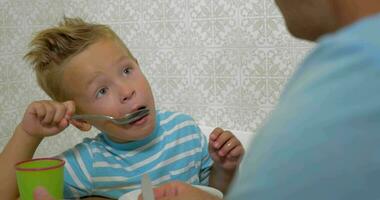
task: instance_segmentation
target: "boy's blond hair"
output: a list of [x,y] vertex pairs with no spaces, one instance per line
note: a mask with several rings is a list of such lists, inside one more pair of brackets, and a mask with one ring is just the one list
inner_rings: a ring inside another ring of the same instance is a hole
[[133,59],[132,55],[118,36],[111,28],[105,25],[88,23],[79,18],[70,18],[64,17],[63,21],[58,24],[58,26],[46,29],[38,33],[30,43],[31,50],[23,57],[32,64],[36,73],[38,84],[53,100],[64,101],[68,98],[61,84],[63,73],[65,63],[71,58],[86,49],[89,45],[93,44],[102,39],[117,39],[125,47],[129,55]]

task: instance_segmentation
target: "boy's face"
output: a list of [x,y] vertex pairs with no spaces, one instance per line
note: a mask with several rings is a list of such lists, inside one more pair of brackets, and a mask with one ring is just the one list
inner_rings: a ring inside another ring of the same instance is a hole
[[88,122],[100,130],[106,132],[110,138],[117,142],[124,142],[142,139],[154,131],[155,123],[155,108],[153,95],[149,84],[136,61],[130,57],[126,49],[121,43],[116,40],[108,39],[103,39],[89,46],[83,51],[69,60],[65,67],[63,78],[63,85],[66,92],[74,101],[79,112],[89,114],[100,114],[112,116],[118,118],[144,107],[148,108],[150,111],[149,115],[132,124],[124,125],[116,125],[109,121],[94,121]]

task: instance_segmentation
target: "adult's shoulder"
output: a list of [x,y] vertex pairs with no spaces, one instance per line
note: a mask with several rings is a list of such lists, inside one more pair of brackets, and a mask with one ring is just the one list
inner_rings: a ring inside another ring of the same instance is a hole
[[352,24],[346,26],[330,34],[328,34],[320,38],[317,42],[317,47],[311,55],[318,58],[316,55],[321,56],[322,59],[326,60],[339,58],[360,59],[366,59],[370,58],[374,56],[378,57],[378,52],[380,48],[380,39],[378,36],[380,33],[380,14],[360,19]]
[[[380,37],[377,36],[380,34],[380,23],[369,23],[373,20],[359,22],[334,33],[325,36],[320,39],[313,50],[310,53],[300,64],[284,89],[282,96],[282,100],[304,97],[304,95],[314,96],[329,95],[324,93],[330,93],[333,95],[343,95],[338,93],[340,92],[346,95],[347,91],[357,91],[364,92],[359,89],[367,86],[371,88],[375,85],[378,85],[380,80],[378,78],[380,71],[380,61],[378,53],[380,50]],[[361,28],[366,29],[377,28],[375,32],[376,36],[369,32],[359,29]],[[373,24],[379,24],[377,27]]]

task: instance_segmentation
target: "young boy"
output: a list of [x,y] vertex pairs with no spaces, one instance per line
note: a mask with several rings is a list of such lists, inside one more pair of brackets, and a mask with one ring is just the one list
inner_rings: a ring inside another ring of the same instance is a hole
[[[16,128],[12,137],[0,156],[0,180],[3,184],[0,193],[10,196],[6,198],[15,199],[17,192],[14,164],[23,160],[31,159],[37,147],[44,137],[58,134],[71,124],[84,132],[94,126],[102,132],[94,138],[87,138],[81,143],[63,153],[59,157],[66,161],[64,194],[65,198],[75,198],[89,196],[101,196],[111,198],[117,198],[127,192],[140,188],[140,179],[143,174],[148,174],[155,185],[174,180],[178,180],[194,184],[207,184],[225,192],[234,175],[244,151],[239,140],[230,132],[217,128],[211,134],[208,146],[205,137],[190,116],[174,112],[156,111],[153,96],[149,83],[141,71],[137,61],[117,35],[108,27],[104,25],[87,23],[80,19],[66,18],[58,26],[41,31],[31,43],[32,50],[24,56],[31,62],[35,69],[39,85],[53,100],[36,101],[29,105],[21,122]],[[124,125],[116,125],[109,121],[99,120],[75,120],[70,118],[74,114],[99,114],[112,116],[118,118],[142,108],[149,108],[149,114],[130,124]]]

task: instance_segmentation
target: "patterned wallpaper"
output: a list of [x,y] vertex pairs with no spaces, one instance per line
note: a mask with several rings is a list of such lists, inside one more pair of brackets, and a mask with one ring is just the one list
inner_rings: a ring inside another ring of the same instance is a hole
[[[89,21],[109,24],[119,35],[134,54],[152,85],[158,108],[184,112],[193,116],[201,125],[218,126],[228,129],[255,132],[274,107],[284,85],[294,70],[296,65],[313,45],[293,38],[287,32],[280,14],[272,0],[0,0],[0,90],[2,94],[0,98],[0,150],[7,141],[19,122],[27,105],[33,100],[46,99],[47,97],[37,86],[32,70],[22,59],[33,32],[54,24],[65,16],[79,16]],[[81,133],[71,127],[58,136],[47,138],[39,148],[37,155],[55,154],[79,142],[81,138],[94,135],[96,130],[89,133]]]

